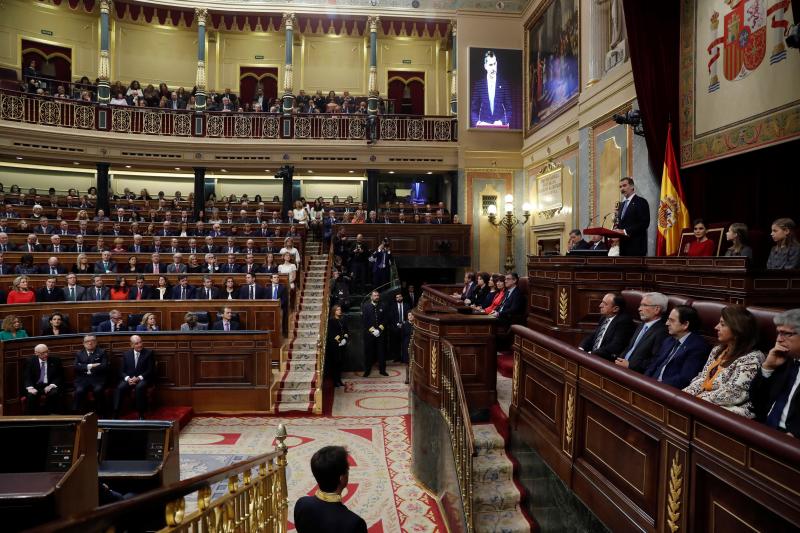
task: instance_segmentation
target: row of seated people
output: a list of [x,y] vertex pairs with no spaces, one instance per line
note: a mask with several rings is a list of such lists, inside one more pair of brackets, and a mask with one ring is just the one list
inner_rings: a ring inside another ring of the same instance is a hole
[[459,299],[472,308],[474,312],[483,313],[498,318],[500,323],[506,325],[523,323],[527,307],[527,301],[523,290],[518,287],[520,280],[517,273],[495,274],[484,272],[466,272],[464,279],[464,284],[461,291],[452,294],[453,297]]
[[269,299],[280,300],[285,312],[288,300],[286,287],[280,285],[280,274],[288,274],[288,288],[294,289],[294,277],[292,272],[273,272],[267,274],[270,284],[263,287],[258,281],[259,272],[245,272],[245,283],[237,286],[233,277],[226,277],[223,288],[216,287],[211,276],[203,276],[202,285],[196,287],[190,284],[187,274],[178,274],[178,284],[171,286],[169,275],[159,275],[155,286],[148,285],[144,275],[138,273],[135,283],[131,285],[125,276],[116,276],[114,286],[107,286],[103,277],[97,274],[91,278],[91,284],[87,286],[81,285],[75,273],[65,274],[63,287],[58,285],[58,277],[53,275],[47,277],[45,285],[34,291],[27,276],[18,276],[13,280],[11,290],[7,293],[0,289],[0,303],[10,304],[48,303],[66,301],[143,300],[179,300],[246,299],[252,300]]
[[97,236],[93,241],[93,236],[53,234],[40,234],[30,233],[24,236],[0,232],[0,253],[10,252],[35,253],[101,253],[107,251],[113,254],[151,252],[173,254],[177,253],[204,254],[290,253],[299,263],[300,251],[295,245],[295,237],[280,238],[274,235],[255,235],[250,237],[214,236],[169,237],[135,234],[131,236]]
[[[772,243],[765,267],[771,270],[800,269],[800,241],[798,241],[798,229],[793,219],[784,217],[774,221],[771,226],[770,239]],[[678,255],[692,257],[710,257],[720,255],[722,248],[722,228],[717,230],[718,235],[710,236],[708,227],[702,219],[695,219],[692,230],[693,235],[681,248]],[[722,256],[729,257],[744,257],[753,261],[753,249],[749,244],[750,231],[747,225],[742,223],[732,223],[723,236],[728,245]],[[618,246],[614,251],[614,242],[609,249],[600,235],[593,235],[590,243],[584,240],[580,230],[574,229],[569,233],[568,252],[583,250],[608,250],[608,256],[619,255]]]
[[637,312],[638,324],[627,310],[626,295],[607,293],[599,304],[601,319],[596,329],[580,343],[580,349],[652,378],[748,418],[755,418],[783,431],[800,437],[800,397],[797,393],[800,352],[800,309],[794,309],[775,315],[776,340],[773,346],[759,345],[759,327],[755,315],[745,307],[733,305],[722,307],[716,327],[716,345],[711,348],[701,333],[703,303],[690,301],[672,302],[663,293],[651,292],[641,296]]

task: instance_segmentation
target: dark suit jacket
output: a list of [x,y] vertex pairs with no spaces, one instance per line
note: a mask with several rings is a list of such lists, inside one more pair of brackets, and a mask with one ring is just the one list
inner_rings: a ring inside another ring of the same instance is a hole
[[671,358],[669,356],[678,341],[673,338],[665,339],[662,344],[661,349],[645,372],[645,375],[657,379],[663,368],[663,376],[661,382],[682,389],[688,385],[696,375],[701,372],[709,356],[710,348],[702,336],[696,333],[690,333]]
[[[171,297],[172,300],[179,300],[181,297],[181,285],[177,285],[172,288],[172,292]],[[186,293],[185,298],[186,300],[195,299],[195,288],[190,285],[186,285]]]
[[135,247],[135,245],[131,244],[132,245],[128,246],[128,251],[132,253],[150,253],[150,247],[143,244],[139,246],[139,250],[140,251],[136,252]]
[[463,288],[459,297],[462,301],[466,299],[472,300],[478,288],[476,281],[471,281],[466,291]]
[[630,201],[624,217],[622,217],[624,202],[621,202],[617,215],[617,228],[627,232],[627,237],[620,239],[620,255],[625,256],[645,256],[647,253],[647,231],[650,224],[650,210],[648,201],[636,193]]
[[145,382],[151,383],[154,377],[155,363],[155,357],[153,351],[149,349],[143,348],[138,359],[138,364],[134,365],[134,355],[133,350],[126,351],[123,355],[123,359],[120,371],[120,379],[127,377],[142,376]]
[[600,347],[596,350],[592,350],[601,326],[605,318],[603,317],[594,332],[583,340],[580,345],[583,350],[608,359],[613,360],[617,354],[621,353],[628,344],[635,329],[635,325],[631,317],[625,313],[619,313],[610,323],[603,337]]
[[[195,298],[198,300],[207,300],[208,298],[207,289],[204,287],[199,287],[195,292]],[[210,288],[211,294],[211,299],[219,299],[219,289],[213,286]]]
[[[145,284],[141,289],[141,300],[148,300],[152,298],[153,294],[153,290],[150,286]],[[128,300],[136,300],[138,294],[140,290],[139,287],[134,285],[129,291]]]
[[55,302],[64,301],[64,294],[61,288],[55,287],[49,294],[46,287],[41,287],[36,293],[36,302]]
[[220,272],[227,273],[240,273],[241,271],[240,267],[237,263],[232,264],[226,263],[220,266]]
[[[75,381],[85,381],[98,382],[102,383],[106,381],[109,364],[108,357],[104,349],[97,347],[90,358],[85,348],[82,349],[76,353],[74,368],[75,368]],[[100,366],[92,368],[91,374],[87,374],[87,365],[90,363],[100,363]]]
[[325,502],[313,496],[303,496],[296,502],[294,510],[296,533],[367,533],[366,521],[351,511],[341,502]]
[[[790,359],[779,367],[767,378],[763,376],[760,369],[756,374],[750,385],[750,398],[752,402],[756,420],[766,422],[767,417],[773,405],[780,395],[793,386],[793,382],[789,381],[790,364],[794,361]],[[787,432],[791,433],[796,437],[800,436],[800,394],[797,390],[793,398],[789,398],[790,409],[785,423]]]
[[[23,375],[23,388],[35,387],[40,378],[40,366],[39,359],[35,354],[27,358]],[[47,372],[48,384],[52,384],[56,385],[58,389],[62,389],[63,381],[63,367],[60,359],[56,357],[49,357],[47,360]]]
[[[94,269],[96,273],[106,273],[106,269],[104,269],[103,262],[101,259],[94,264]],[[117,268],[117,264],[113,261],[108,261],[108,267],[107,271],[112,273],[116,272]]]
[[[249,292],[249,285],[244,284],[239,288],[238,297],[240,299],[250,299]],[[256,283],[255,286],[255,299],[265,299],[266,297],[264,288]]]
[[[288,296],[287,291],[285,286],[278,284],[277,287],[277,298],[280,302],[282,310],[285,312],[288,305]],[[265,286],[265,298],[272,299],[273,295],[273,285],[272,284]]]
[[32,246],[32,249],[30,248],[28,243],[24,243],[17,248],[17,251],[24,252],[40,252],[44,250],[40,244],[36,244]]
[[[153,262],[149,262],[144,266],[143,271],[144,273],[148,273],[152,274],[154,269],[153,266]],[[165,274],[167,273],[166,266],[165,264],[161,263],[159,263],[159,274]]]
[[517,286],[497,309],[498,315],[498,319],[512,323],[521,323],[525,320],[526,303],[526,299],[522,290]]
[[491,123],[500,120],[502,124],[509,125],[512,120],[512,110],[510,88],[504,79],[497,75],[495,86],[495,94],[493,111],[489,100],[488,83],[484,72],[480,77],[472,86],[470,112],[470,126],[473,127],[480,121]]
[[386,304],[389,312],[387,321],[395,331],[401,331],[397,326],[398,323],[402,325],[404,321],[406,321],[407,314],[410,310],[409,304],[404,300],[402,303],[402,316],[398,316],[398,303],[392,300],[391,304]]
[[[629,359],[629,368],[640,373],[644,373],[650,364],[653,358],[657,356],[664,340],[668,335],[665,318],[661,318],[651,326],[637,345],[635,350]],[[631,349],[641,329],[644,325],[642,323],[633,334],[628,344],[617,356],[624,359],[626,353]]]
[[93,286],[85,289],[83,300],[87,301],[108,300],[110,299],[110,293],[108,287],[103,287],[101,290],[101,296],[98,300],[96,288]]
[[[97,332],[112,332],[112,325],[110,319],[100,323],[97,327]],[[127,329],[124,323],[119,326],[118,332],[123,332],[127,331]]]
[[[80,301],[84,299],[85,287],[79,285],[75,285],[75,301]],[[69,298],[69,290],[68,286],[63,287],[64,299],[66,301],[74,301]]]
[[[379,301],[375,306],[369,301],[362,305],[362,319],[364,330],[367,331],[371,328],[377,328],[384,332],[386,325],[386,314],[384,305]],[[365,333],[365,335],[370,335],[369,333]]]
[[[212,325],[211,330],[215,330],[224,331],[224,326],[222,320],[217,320],[219,321],[214,321]],[[230,331],[240,330],[240,324],[235,321],[230,321]]]
[[[42,274],[46,275],[50,275],[50,266],[48,265],[42,265],[39,269],[39,273]],[[67,269],[62,266],[58,266],[57,268],[56,266],[56,274],[58,275],[62,275],[67,273]]]

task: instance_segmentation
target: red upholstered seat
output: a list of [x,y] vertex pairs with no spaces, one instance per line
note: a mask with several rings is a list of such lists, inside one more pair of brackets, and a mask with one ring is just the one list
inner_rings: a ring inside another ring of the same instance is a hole
[[716,301],[697,300],[693,302],[692,306],[697,310],[701,323],[699,333],[704,336],[709,343],[713,345],[717,343],[717,336],[715,328],[719,322],[722,309],[730,304]]
[[758,326],[759,340],[758,345],[765,354],[774,346],[776,339],[776,327],[773,320],[775,316],[781,312],[781,310],[754,306],[746,308],[755,316]]

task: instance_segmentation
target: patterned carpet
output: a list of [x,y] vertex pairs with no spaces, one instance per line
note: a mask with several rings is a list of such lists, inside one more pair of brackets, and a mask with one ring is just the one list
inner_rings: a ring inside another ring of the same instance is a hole
[[[316,484],[308,466],[311,455],[322,446],[336,444],[346,446],[351,454],[350,483],[344,494],[344,503],[366,520],[370,533],[387,532],[445,532],[443,522],[435,502],[416,483],[410,472],[410,418],[408,414],[408,388],[403,383],[405,371],[403,366],[389,367],[390,376],[365,378],[349,374],[342,376],[348,387],[337,389],[332,417],[195,417],[181,435],[181,475],[184,479],[274,448],[275,427],[281,422],[285,424],[289,435],[285,443],[289,446],[288,477],[290,530],[294,530],[292,514],[294,503],[300,496],[314,493]],[[218,494],[226,489],[223,483],[213,489]]]

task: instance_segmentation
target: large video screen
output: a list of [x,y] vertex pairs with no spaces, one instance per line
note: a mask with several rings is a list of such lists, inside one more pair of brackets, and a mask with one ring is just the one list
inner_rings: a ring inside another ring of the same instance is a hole
[[522,50],[486,48],[469,48],[470,68],[469,72],[470,88],[470,128],[497,130],[521,130],[523,121],[522,94]]

